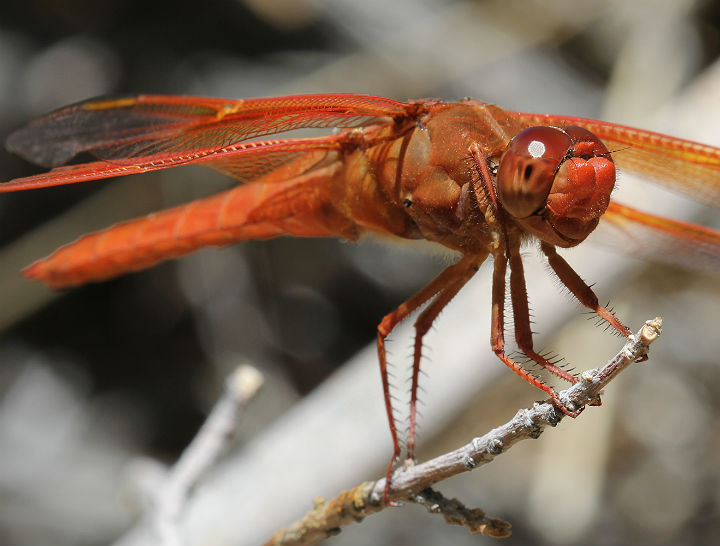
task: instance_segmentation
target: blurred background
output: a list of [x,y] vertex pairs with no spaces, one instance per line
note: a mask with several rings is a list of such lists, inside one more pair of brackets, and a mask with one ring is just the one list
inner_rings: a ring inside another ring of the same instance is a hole
[[[85,232],[228,188],[233,182],[203,168],[187,167],[118,180],[4,195],[0,199],[0,542],[7,545],[112,543],[134,525],[142,513],[141,491],[155,463],[172,463],[192,437],[221,390],[225,376],[239,363],[250,362],[264,372],[266,384],[240,427],[239,440],[215,482],[230,483],[251,457],[270,465],[251,486],[227,498],[209,485],[187,517],[196,543],[252,544],[311,507],[312,499],[382,475],[391,452],[373,344],[378,320],[440,272],[448,258],[370,242],[355,245],[329,240],[275,240],[206,251],[108,282],[57,293],[21,279],[19,269]],[[37,114],[93,96],[141,93],[242,97],[324,92],[370,93],[398,99],[475,97],[511,109],[592,117],[647,127],[719,145],[720,97],[720,4],[712,1],[477,1],[163,0],[26,0],[0,2],[0,138]],[[667,328],[646,366],[630,371],[607,392],[603,405],[531,442],[522,443],[487,467],[441,485],[441,491],[513,522],[514,535],[503,544],[714,544],[720,532],[720,364],[717,354],[720,295],[717,277],[616,255],[590,245],[567,254],[568,259],[635,332],[646,319],[662,313]],[[492,358],[489,343],[489,270],[486,266],[441,319],[428,339],[430,377],[420,430],[421,460],[454,448],[498,425],[541,396]],[[528,249],[531,302],[541,347],[562,354],[581,368],[597,366],[622,343],[598,327],[545,274],[532,249]],[[490,544],[411,505],[380,514],[347,529],[329,544]],[[636,206],[720,227],[718,213],[692,208],[658,189],[633,198],[634,180],[623,176],[619,184]],[[7,153],[0,153],[0,179],[6,180],[40,171]],[[403,331],[393,338],[391,363],[406,370],[412,339]],[[241,497],[248,497],[264,517],[241,524]],[[312,482],[302,493],[289,494],[293,473]],[[225,541],[213,536],[208,523],[222,514]],[[319,423],[320,433],[301,428],[314,417],[338,420]],[[272,438],[289,436],[299,434],[290,448],[279,448]],[[342,370],[348,358],[368,384]],[[280,483],[280,466],[291,466],[290,478]],[[287,464],[269,463],[281,451]]]

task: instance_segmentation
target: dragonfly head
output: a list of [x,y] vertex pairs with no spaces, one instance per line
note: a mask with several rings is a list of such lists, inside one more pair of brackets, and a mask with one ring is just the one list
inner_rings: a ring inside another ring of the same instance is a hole
[[519,225],[545,242],[562,247],[574,246],[584,240],[594,229],[608,206],[615,181],[615,166],[606,147],[592,132],[580,127],[570,126],[563,128],[538,126],[525,129],[512,139],[502,157],[497,171],[496,186],[498,198],[503,208]]

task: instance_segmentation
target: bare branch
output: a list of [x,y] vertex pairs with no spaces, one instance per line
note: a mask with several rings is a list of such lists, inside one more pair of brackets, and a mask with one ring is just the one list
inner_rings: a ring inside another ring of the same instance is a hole
[[179,536],[177,522],[191,490],[220,456],[229,443],[247,404],[261,386],[263,381],[261,374],[253,367],[241,364],[227,379],[224,391],[201,428],[169,472],[165,482],[155,498],[155,526],[160,538],[160,543],[166,546],[179,546],[182,542]]
[[[519,441],[538,438],[546,426],[556,426],[565,415],[549,402],[534,403],[533,408],[521,410],[507,423],[455,450],[418,465],[407,464],[394,472],[390,489],[390,499],[396,501],[403,500],[428,504],[427,500],[434,492],[427,490],[431,485],[454,475],[475,469],[491,461]],[[373,482],[366,482],[341,494],[329,502],[318,498],[312,511],[287,528],[278,530],[266,544],[273,545],[308,544],[339,533],[342,526],[353,521],[360,521],[366,516],[384,509],[387,505],[383,501],[385,478]],[[661,333],[662,319],[658,317],[646,322],[637,335],[630,336],[620,351],[600,369],[583,372],[580,381],[559,394],[560,398],[569,408],[579,412],[588,404],[597,405],[602,390],[624,369],[634,362],[646,360],[650,345]],[[510,526],[500,520],[485,517],[484,513],[469,510],[455,501],[448,501],[441,497],[433,497],[442,501],[430,502],[433,512],[440,512],[453,522],[468,526],[473,531],[497,537],[508,536]]]
[[410,500],[425,507],[431,513],[442,515],[448,524],[463,525],[474,534],[481,534],[497,538],[504,538],[510,536],[511,524],[500,519],[487,517],[481,508],[469,509],[457,499],[449,499],[440,493],[431,488],[426,488],[417,495],[413,496]]

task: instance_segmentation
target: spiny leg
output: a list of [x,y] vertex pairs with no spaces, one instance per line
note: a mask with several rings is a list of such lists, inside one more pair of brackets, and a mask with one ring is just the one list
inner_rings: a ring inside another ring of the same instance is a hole
[[[505,354],[504,327],[505,281],[507,262],[511,260],[511,289],[514,282],[520,293],[516,295],[514,290],[512,294],[513,307],[516,314],[515,323],[516,340],[528,350],[528,355],[553,373],[572,382],[577,381],[574,377],[540,356],[532,350],[532,334],[530,329],[529,314],[523,270],[519,252],[519,243],[511,242],[506,228],[503,209],[499,205],[487,159],[478,145],[472,145],[470,151],[478,168],[478,176],[474,183],[474,191],[479,200],[484,197],[487,207],[485,215],[488,225],[495,227],[501,234],[497,247],[493,250],[494,266],[492,295],[491,346],[496,355],[510,368],[528,382],[549,394],[565,414],[576,415],[564,406],[553,389],[533,376],[520,365]],[[505,250],[514,248],[515,251],[505,255]]]
[[[553,373],[571,382],[577,381],[573,376],[548,361],[533,351],[526,289],[522,264],[519,253],[519,244],[511,241],[505,226],[504,213],[503,208],[499,205],[492,174],[489,169],[487,158],[479,146],[473,145],[470,150],[478,169],[478,176],[474,183],[474,191],[479,200],[484,197],[487,207],[485,217],[488,224],[501,232],[498,246],[493,250],[494,266],[492,295],[491,346],[496,355],[517,374],[531,384],[549,394],[562,411],[571,416],[576,416],[580,412],[572,412],[560,401],[554,389],[535,378],[520,365],[505,354],[504,327],[505,281],[507,262],[511,261],[511,288],[518,288],[519,294],[512,293],[512,300],[515,313],[515,333],[519,346],[524,346],[531,358]],[[508,255],[504,254],[509,248]]]
[[605,307],[599,305],[597,297],[590,287],[581,278],[563,258],[558,254],[554,246],[543,242],[541,245],[542,252],[546,255],[549,264],[560,280],[584,306],[594,311],[597,315],[608,323],[625,337],[629,337],[631,334],[630,330],[623,324]]
[[508,259],[511,266],[511,278],[512,300],[515,319],[515,333],[518,346],[536,362],[556,375],[573,383],[577,381],[572,375],[543,358],[533,350],[529,316],[528,302],[523,269],[519,251],[519,243],[511,240],[505,227],[504,212],[498,201],[487,159],[478,145],[473,145],[470,150],[478,169],[478,177],[474,183],[474,191],[479,197],[484,196],[487,204],[486,221],[502,233],[499,244],[493,251],[494,263],[491,332],[491,345],[494,352],[505,364],[531,384],[548,393],[563,412],[569,415],[577,415],[566,408],[553,389],[536,378],[505,354],[504,330],[505,278]]
[[548,361],[534,350],[530,321],[527,292],[523,266],[518,244],[509,246],[510,276],[510,289],[513,308],[513,316],[516,341],[519,349],[532,360],[553,374],[573,384],[577,382],[577,378],[565,370]]
[[487,253],[483,256],[476,256],[473,262],[468,261],[464,268],[458,270],[456,279],[439,292],[431,303],[418,317],[414,325],[416,331],[415,335],[412,376],[408,434],[407,445],[407,457],[414,460],[415,438],[419,377],[424,337],[443,308],[447,305],[474,274],[479,266],[487,257]]
[[537,379],[516,362],[505,354],[504,329],[505,281],[507,260],[503,252],[496,252],[494,256],[494,265],[492,295],[491,334],[491,347],[496,356],[513,371],[529,383],[550,395],[557,406],[567,415],[576,416],[580,412],[572,412],[562,403],[554,389]]
[[399,458],[401,451],[392,406],[387,367],[385,340],[390,333],[398,324],[419,307],[437,294],[456,283],[457,279],[462,277],[465,272],[473,267],[475,260],[470,257],[463,257],[459,262],[446,268],[432,281],[420,291],[383,318],[378,327],[377,345],[384,399],[393,443],[393,457],[390,462],[387,472],[384,500],[386,504],[390,504],[389,497],[389,489],[391,481],[391,477],[395,462]]

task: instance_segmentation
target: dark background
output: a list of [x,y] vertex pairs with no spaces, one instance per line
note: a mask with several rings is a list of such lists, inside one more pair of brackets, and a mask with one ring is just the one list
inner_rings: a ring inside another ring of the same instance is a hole
[[[104,283],[55,294],[19,279],[18,268],[87,231],[217,191],[233,183],[200,168],[184,168],[131,179],[3,195],[0,201],[0,398],[0,461],[0,543],[88,544],[110,541],[129,525],[134,512],[97,502],[124,487],[119,471],[140,454],[171,462],[194,434],[218,392],[224,377],[239,359],[248,360],[267,374],[269,391],[260,418],[250,421],[240,434],[246,439],[284,412],[358,350],[374,340],[378,320],[433,277],[445,262],[430,254],[397,254],[369,243],[358,248],[336,241],[279,240],[214,250]],[[468,95],[513,109],[544,111],[636,122],[682,92],[720,53],[720,12],[712,1],[640,9],[609,2],[576,3],[452,2],[331,4],[296,1],[146,1],[31,0],[0,3],[0,138],[35,115],[97,94],[158,93],[242,97],[308,92],[350,92],[378,94],[400,99],[440,96],[449,100]],[[706,487],[690,488],[687,514],[660,534],[602,510],[588,523],[584,543],[671,543],[681,535],[687,543],[709,544],[718,531],[718,497]],[[517,510],[504,514],[516,524],[516,540],[557,542],[563,539],[524,521],[528,508],[518,500]],[[707,367],[707,428],[717,443],[717,368]],[[445,536],[406,533],[397,522],[389,535],[379,526],[367,543],[386,543],[401,536],[416,544]],[[6,180],[40,171],[6,152],[0,155],[0,178]],[[443,16],[466,11],[465,25],[477,27],[475,51]],[[692,474],[692,483],[717,484],[717,468]],[[622,430],[614,441],[634,443]],[[664,41],[673,56],[657,53]],[[74,482],[83,495],[67,495]],[[630,471],[621,479],[643,481]],[[74,472],[75,479],[64,481],[57,476]]]

